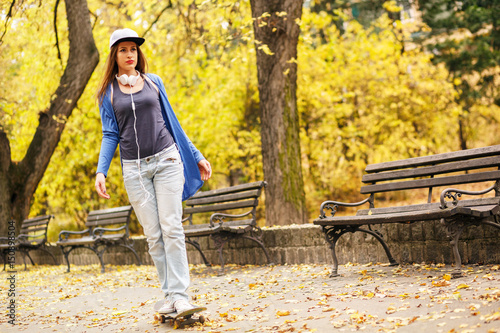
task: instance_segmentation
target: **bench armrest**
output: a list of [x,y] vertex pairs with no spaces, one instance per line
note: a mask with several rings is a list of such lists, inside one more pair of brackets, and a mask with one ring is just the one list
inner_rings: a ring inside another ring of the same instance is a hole
[[[92,236],[92,232],[91,232],[90,228],[82,231],[66,231],[64,230],[59,233],[59,241],[65,240],[69,238],[67,237],[70,235],[81,235],[87,233],[89,233],[90,236]],[[64,236],[64,240],[63,238]]]
[[223,221],[226,217],[235,218],[239,218],[244,217],[252,213],[252,211],[249,211],[249,212],[237,215],[230,214],[216,213],[212,214],[210,220],[210,226],[213,227],[215,226],[216,220],[222,227]]
[[101,236],[106,232],[115,232],[127,229],[127,236],[128,234],[128,230],[127,225],[123,225],[123,226],[116,228],[106,228],[98,227],[100,228],[95,228],[93,232],[94,236]]
[[353,203],[347,203],[336,201],[326,201],[321,204],[320,209],[320,214],[319,218],[326,218],[325,209],[328,209],[332,211],[331,216],[333,217],[337,211],[338,206],[349,207],[354,207],[362,205],[368,202],[370,203],[370,207],[374,206],[373,205],[373,201],[371,200],[371,196],[359,202]]
[[445,210],[448,206],[448,202],[445,200],[446,198],[454,200],[451,202],[454,206],[458,206],[458,198],[462,196],[462,194],[471,195],[480,195],[485,194],[495,189],[496,188],[496,184],[482,191],[469,191],[458,189],[452,188],[448,188],[442,191],[440,198],[441,205],[440,208]]

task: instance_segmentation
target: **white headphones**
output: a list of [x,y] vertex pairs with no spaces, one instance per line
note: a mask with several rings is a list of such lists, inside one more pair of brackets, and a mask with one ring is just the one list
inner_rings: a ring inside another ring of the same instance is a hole
[[134,86],[137,82],[138,79],[140,75],[138,71],[136,69],[137,76],[132,76],[134,75],[129,76],[125,74],[121,75],[119,78],[118,75],[115,75],[118,81],[123,85],[127,85]]

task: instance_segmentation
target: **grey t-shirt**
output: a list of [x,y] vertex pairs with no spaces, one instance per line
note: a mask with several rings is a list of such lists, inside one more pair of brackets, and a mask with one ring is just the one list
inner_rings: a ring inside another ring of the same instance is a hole
[[[140,158],[148,157],[157,153],[170,146],[174,143],[173,137],[166,127],[164,120],[162,116],[158,92],[147,79],[144,79],[144,85],[141,91],[133,93],[133,98],[135,105],[137,138],[139,145]],[[138,158],[138,149],[136,141],[136,134],[134,128],[134,117],[130,95],[121,91],[117,80],[113,80],[113,107],[117,120],[120,138],[120,152],[122,159],[129,160],[134,160]],[[127,86],[125,90],[130,88]]]

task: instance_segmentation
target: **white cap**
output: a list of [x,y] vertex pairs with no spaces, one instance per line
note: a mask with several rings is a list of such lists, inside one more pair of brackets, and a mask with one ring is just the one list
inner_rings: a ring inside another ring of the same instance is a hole
[[126,28],[124,29],[119,29],[113,32],[110,38],[110,42],[109,46],[110,48],[116,44],[120,42],[127,41],[133,41],[139,46],[143,44],[145,40],[144,38],[139,37],[137,33],[130,29]]

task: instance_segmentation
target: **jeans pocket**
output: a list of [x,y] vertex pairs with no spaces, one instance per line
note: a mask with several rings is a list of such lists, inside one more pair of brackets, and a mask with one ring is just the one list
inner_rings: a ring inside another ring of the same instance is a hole
[[168,162],[162,163],[158,171],[155,176],[155,181],[157,190],[164,193],[173,194],[178,194],[182,192],[184,185],[184,170],[182,162],[173,162],[169,160]]
[[175,150],[171,152],[160,157],[160,164],[167,165],[178,164],[176,165],[182,164],[182,160],[180,155],[178,151],[176,150]]

